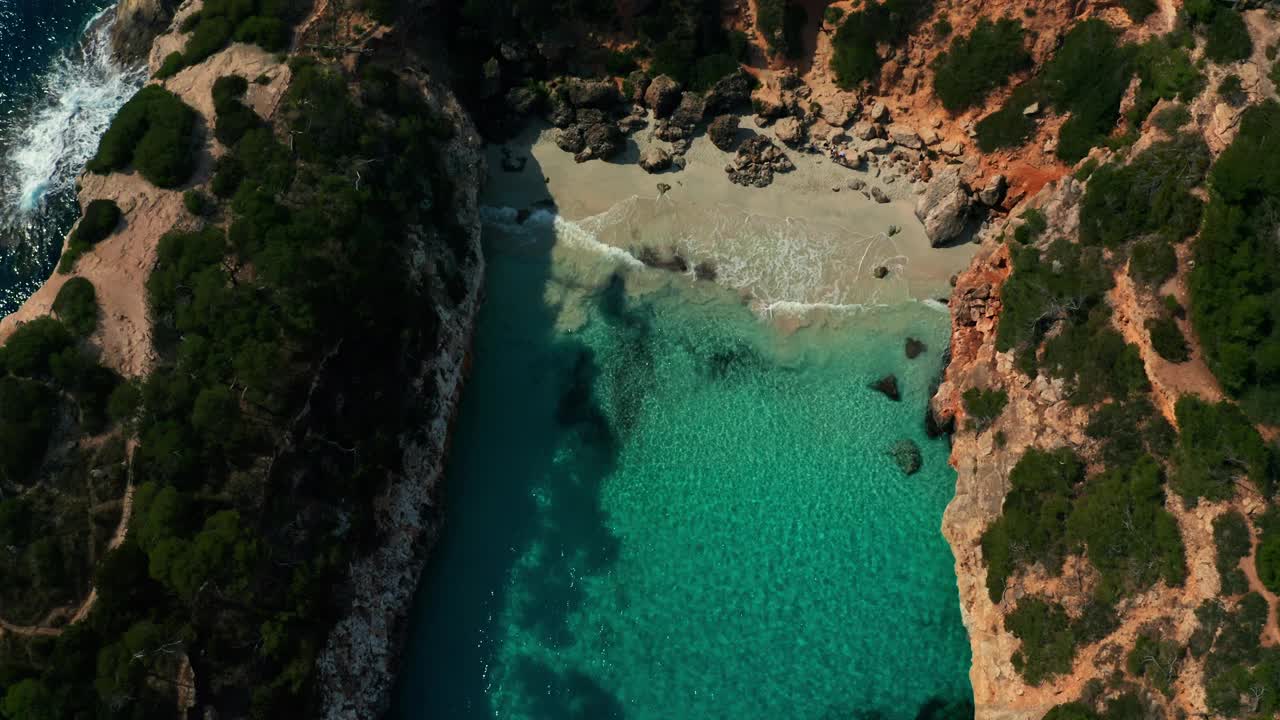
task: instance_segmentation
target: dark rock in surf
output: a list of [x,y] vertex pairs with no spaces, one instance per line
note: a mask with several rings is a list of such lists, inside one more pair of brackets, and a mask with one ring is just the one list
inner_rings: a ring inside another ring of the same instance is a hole
[[881,378],[868,387],[883,394],[891,400],[896,402],[901,400],[901,396],[896,375],[890,374]]

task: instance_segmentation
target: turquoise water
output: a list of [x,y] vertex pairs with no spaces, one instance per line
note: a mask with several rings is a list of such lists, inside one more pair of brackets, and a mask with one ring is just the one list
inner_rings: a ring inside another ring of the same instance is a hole
[[[952,557],[938,529],[955,484],[945,440],[928,440],[922,422],[930,382],[938,373],[948,331],[946,313],[922,304],[829,315],[813,326],[785,336],[751,314],[733,293],[681,276],[643,268],[588,250],[563,250],[552,261],[545,244],[491,230],[485,242],[490,268],[470,379],[457,424],[446,483],[446,525],[422,581],[393,718],[591,718],[884,718],[972,717],[968,645],[959,612]],[[923,448],[924,470],[905,478],[885,450],[905,436]],[[866,386],[889,371],[897,374],[905,397],[895,404]],[[902,345],[908,334],[925,340],[931,351],[913,362],[905,359]]]

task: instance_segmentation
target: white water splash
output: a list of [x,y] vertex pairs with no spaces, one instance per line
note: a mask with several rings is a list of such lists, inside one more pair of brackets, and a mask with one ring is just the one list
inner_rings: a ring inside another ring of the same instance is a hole
[[0,212],[11,219],[27,215],[40,208],[46,196],[72,188],[77,176],[96,149],[98,140],[118,110],[147,80],[146,66],[124,67],[112,55],[109,32],[115,20],[105,16],[113,10],[108,7],[88,22],[83,42],[61,53],[39,80],[40,94],[24,121],[10,129],[0,141],[4,153],[0,158]]

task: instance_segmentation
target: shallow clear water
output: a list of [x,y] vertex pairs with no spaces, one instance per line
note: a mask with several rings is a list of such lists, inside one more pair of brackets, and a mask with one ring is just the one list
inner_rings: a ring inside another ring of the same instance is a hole
[[[784,336],[747,311],[736,294],[686,277],[637,267],[621,256],[562,241],[551,254],[544,238],[513,236],[488,227],[489,287],[448,469],[446,525],[423,579],[393,718],[731,718],[972,717],[968,644],[960,618],[951,554],[938,529],[955,484],[946,442],[926,439],[922,422],[930,382],[940,369],[948,316],[920,302],[870,310],[827,313],[813,326]],[[923,471],[905,478],[885,451],[904,436],[916,440],[925,455]],[[895,404],[866,386],[889,371],[897,374],[905,397]],[[905,359],[902,345],[908,334],[925,340],[931,351],[913,362]]]
[[96,147],[98,139],[117,110],[146,79],[143,68],[122,68],[111,56],[105,22],[93,22],[115,3],[99,0],[0,0],[0,317],[13,311],[48,277],[59,255],[63,238],[78,215],[74,180]]

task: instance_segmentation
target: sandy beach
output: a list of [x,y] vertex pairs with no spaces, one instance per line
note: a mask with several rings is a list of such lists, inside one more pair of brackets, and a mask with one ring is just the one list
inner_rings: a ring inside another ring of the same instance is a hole
[[[914,212],[916,189],[904,176],[886,184],[875,167],[852,171],[822,155],[786,149],[797,170],[777,176],[767,189],[732,184],[723,168],[734,156],[719,149],[702,133],[694,139],[683,170],[649,174],[635,162],[642,149],[652,142],[652,124],[628,137],[626,152],[613,161],[577,162],[553,143],[557,129],[541,125],[529,128],[508,143],[488,146],[489,177],[481,201],[490,208],[533,209],[551,201],[559,211],[559,236],[573,231],[636,255],[645,247],[668,258],[675,254],[686,260],[691,273],[700,262],[714,269],[717,283],[738,290],[756,309],[770,313],[832,307],[882,305],[948,296],[950,276],[967,266],[977,246],[969,244],[932,249]],[[893,200],[883,205],[848,187],[850,181],[859,179],[882,190]],[[527,158],[527,165],[520,171],[503,170],[504,154],[514,159]],[[741,133],[756,132],[772,137],[769,129],[744,128]],[[876,277],[878,267],[889,271],[882,279]],[[672,188],[660,196],[659,183]],[[504,216],[510,223],[515,216],[509,211]]]

